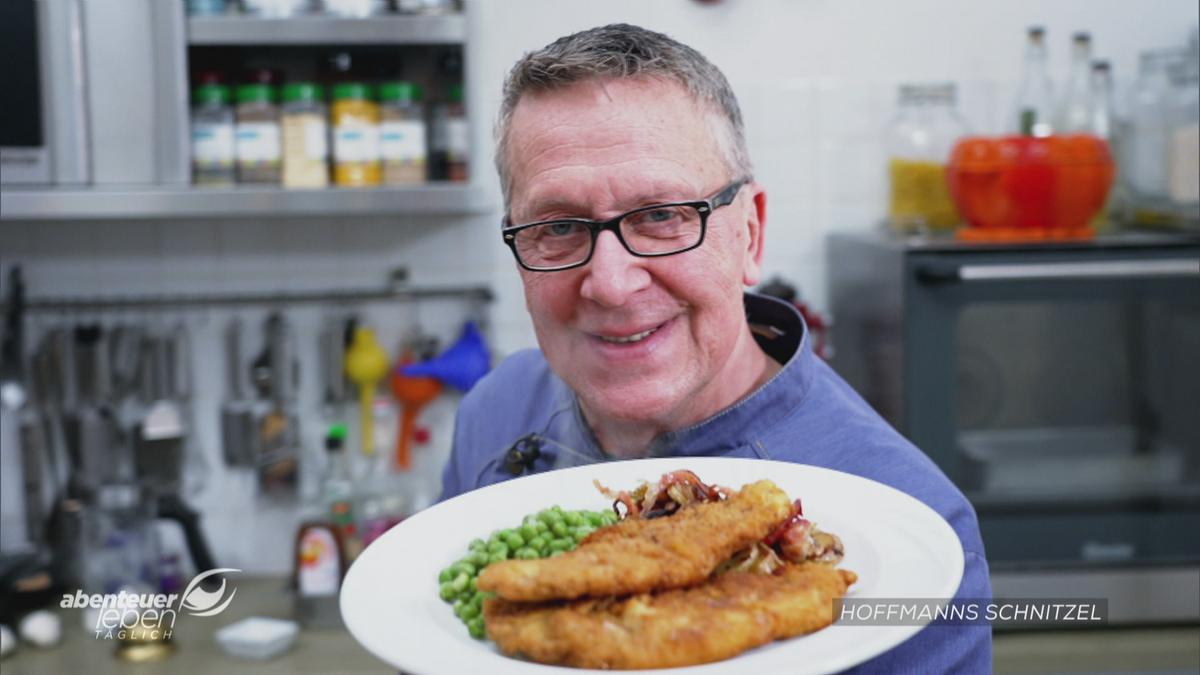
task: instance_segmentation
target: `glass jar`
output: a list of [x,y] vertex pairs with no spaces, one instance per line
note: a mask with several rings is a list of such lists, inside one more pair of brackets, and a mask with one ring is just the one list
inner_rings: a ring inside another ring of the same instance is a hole
[[1168,197],[1168,142],[1170,126],[1170,103],[1171,89],[1167,67],[1179,57],[1177,50],[1159,50],[1141,53],[1139,61],[1139,74],[1132,90],[1128,136],[1124,149],[1123,165],[1126,180],[1137,205],[1154,208]]
[[1188,57],[1178,60],[1169,70],[1171,89],[1168,117],[1169,126],[1167,177],[1168,195],[1178,215],[1194,221],[1200,218],[1200,64],[1196,53],[1185,53]]
[[366,84],[352,82],[338,84],[334,87],[331,114],[334,143],[334,183],[340,186],[355,187],[375,186],[381,182],[379,135],[380,108],[371,98],[371,88]]
[[236,113],[236,138],[237,174],[239,183],[276,184],[280,182],[282,148],[278,105],[274,104],[275,96],[274,88],[265,84],[249,84],[238,87],[238,105]]
[[903,230],[925,232],[951,229],[961,221],[947,188],[945,174],[946,166],[955,143],[967,133],[967,126],[956,110],[956,86],[951,83],[936,84],[904,85],[899,88],[899,107],[886,133],[885,148],[887,153],[890,183],[890,202],[888,220],[893,227]]
[[217,84],[206,84],[196,87],[193,93],[193,105],[191,123],[193,182],[198,185],[210,185],[231,186],[236,182],[235,161],[236,156],[234,111],[230,104],[230,88]]
[[405,185],[423,183],[426,179],[427,144],[424,110],[421,100],[421,90],[419,86],[408,82],[390,82],[380,86],[380,111],[381,119],[380,144],[383,167],[383,183],[387,185]]
[[282,183],[285,188],[323,188],[329,185],[328,156],[328,129],[326,109],[323,100],[323,91],[320,86],[309,83],[295,83],[284,86],[282,118],[283,158]]
[[446,101],[434,108],[430,140],[431,163],[435,166],[431,176],[436,179],[455,181],[464,181],[468,180],[469,134],[469,127],[463,102],[463,86],[455,85],[448,89]]

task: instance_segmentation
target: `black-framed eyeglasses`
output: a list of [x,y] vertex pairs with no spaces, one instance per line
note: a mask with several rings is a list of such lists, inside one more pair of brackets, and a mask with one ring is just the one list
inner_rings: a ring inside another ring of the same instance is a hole
[[709,199],[647,206],[633,210],[606,221],[595,221],[583,219],[557,219],[512,226],[508,217],[504,219],[502,233],[504,241],[512,250],[518,262],[524,269],[532,271],[558,271],[586,265],[592,257],[599,234],[606,230],[612,231],[628,252],[637,257],[661,257],[685,252],[699,247],[704,241],[708,217],[716,209],[731,203],[746,180],[729,184]]

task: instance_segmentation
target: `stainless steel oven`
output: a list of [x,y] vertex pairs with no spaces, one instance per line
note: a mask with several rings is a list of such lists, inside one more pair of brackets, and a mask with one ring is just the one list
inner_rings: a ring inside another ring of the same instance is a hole
[[966,494],[977,510],[997,594],[1037,593],[1059,581],[1079,594],[1112,595],[1115,579],[1136,578],[1135,587],[1185,598],[1187,607],[1111,605],[1114,620],[1200,620],[1200,469],[1200,237],[1129,234],[1070,244],[968,246],[952,241],[874,235],[832,236],[828,242],[834,367],[897,428],[928,454]]

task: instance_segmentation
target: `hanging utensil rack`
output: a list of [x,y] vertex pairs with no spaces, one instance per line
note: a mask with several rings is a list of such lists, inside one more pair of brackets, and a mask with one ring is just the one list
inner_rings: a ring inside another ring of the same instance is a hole
[[[246,293],[140,296],[82,297],[51,297],[27,298],[23,309],[28,312],[51,312],[154,309],[169,310],[224,306],[241,306],[250,305],[283,306],[296,304],[383,301],[409,302],[430,299],[460,299],[481,303],[489,303],[495,298],[490,288],[483,285],[464,285],[460,286],[432,286],[428,287],[394,286],[371,289],[353,289],[282,293]],[[6,304],[0,304],[0,311],[7,310]]]

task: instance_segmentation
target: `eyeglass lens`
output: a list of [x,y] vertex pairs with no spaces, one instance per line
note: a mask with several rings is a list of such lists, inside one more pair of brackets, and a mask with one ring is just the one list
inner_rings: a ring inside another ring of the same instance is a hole
[[[636,254],[661,255],[677,252],[694,246],[699,242],[703,228],[701,214],[695,207],[686,205],[656,207],[627,214],[619,222],[620,233],[627,249]],[[558,267],[578,263],[590,257],[594,243],[591,228],[585,223],[569,221],[554,221],[526,228],[515,233],[515,248],[522,261],[530,267]]]

